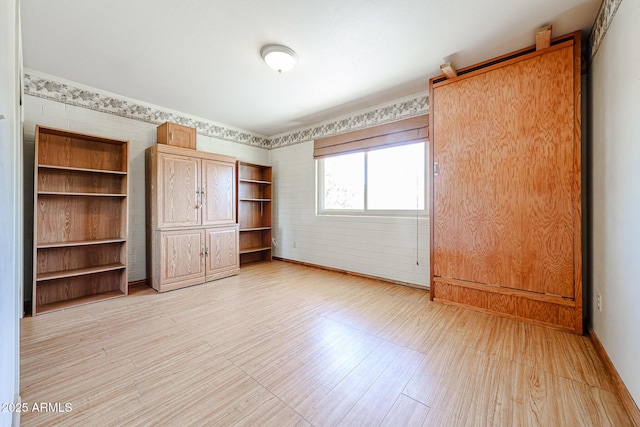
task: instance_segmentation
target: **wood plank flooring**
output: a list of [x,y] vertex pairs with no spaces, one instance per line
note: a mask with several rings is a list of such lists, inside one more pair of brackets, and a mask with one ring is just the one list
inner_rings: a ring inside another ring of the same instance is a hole
[[[238,276],[162,294],[146,289],[131,292],[131,296],[23,319],[21,343],[21,396],[31,409],[22,415],[22,426],[89,425],[132,426],[136,425],[289,426],[621,426],[631,425],[605,369],[589,339],[456,307],[430,302],[425,291],[278,261],[244,266]],[[71,403],[71,411],[31,411],[33,403]]]

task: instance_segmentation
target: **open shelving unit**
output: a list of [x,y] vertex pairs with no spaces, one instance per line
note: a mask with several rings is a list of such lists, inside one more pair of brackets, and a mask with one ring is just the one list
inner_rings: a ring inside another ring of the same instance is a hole
[[36,126],[34,210],[34,274],[32,300],[32,314],[36,315],[77,305],[127,295],[127,250],[128,142],[45,127]]
[[272,171],[271,167],[237,161],[238,189],[238,217],[240,237],[239,241],[240,263],[244,264],[259,261],[271,261],[272,257]]

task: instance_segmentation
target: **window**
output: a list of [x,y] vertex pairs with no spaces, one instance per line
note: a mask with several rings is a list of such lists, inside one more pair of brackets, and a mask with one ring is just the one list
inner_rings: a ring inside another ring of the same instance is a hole
[[426,148],[425,140],[416,143],[382,148],[353,153],[331,156],[318,159],[318,211],[322,214],[347,214],[351,213],[381,215],[414,215],[417,210],[420,215],[426,215],[426,184],[425,180]]

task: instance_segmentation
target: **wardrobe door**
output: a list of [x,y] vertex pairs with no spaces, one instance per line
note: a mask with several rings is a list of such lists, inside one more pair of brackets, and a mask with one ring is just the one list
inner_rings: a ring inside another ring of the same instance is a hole
[[497,83],[490,72],[434,89],[434,160],[437,164],[437,174],[434,178],[434,275],[438,276],[488,284],[498,284],[518,287],[520,283],[519,264],[519,234],[521,212],[519,203],[520,177],[517,171],[517,147],[511,139],[504,141],[502,135],[511,133],[503,127],[508,124],[493,120],[491,116],[504,114],[509,108],[507,100],[487,99],[486,94],[496,90]]
[[229,227],[213,228],[205,230],[206,247],[205,251],[206,255],[206,274],[207,280],[221,273],[224,273],[239,268],[238,231],[238,225]]
[[433,88],[432,102],[433,126],[433,161],[438,164],[433,187],[433,276],[457,279],[574,298],[574,158],[574,87],[573,50],[570,46],[513,63],[507,61],[503,66],[489,67],[484,71]]
[[[205,240],[204,230],[198,229],[193,230],[187,230],[160,232],[160,243],[161,247],[160,251],[161,285],[169,285],[175,282],[180,282],[180,287],[190,284],[203,283],[205,278]],[[168,291],[171,287],[166,286]]]
[[162,228],[173,227],[198,226],[201,224],[201,211],[202,204],[200,190],[200,168],[201,162],[198,158],[162,153],[158,153],[158,171],[157,188],[158,227]]
[[236,189],[235,164],[225,162],[210,160],[202,160],[202,187],[203,211],[202,225],[223,225],[234,224],[236,221]]

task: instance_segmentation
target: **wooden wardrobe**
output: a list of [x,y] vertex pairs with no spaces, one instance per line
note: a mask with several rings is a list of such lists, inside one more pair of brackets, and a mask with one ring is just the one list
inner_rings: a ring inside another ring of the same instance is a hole
[[438,77],[430,80],[430,130],[432,169],[431,214],[431,299],[471,307],[503,316],[550,326],[579,334],[583,332],[581,181],[581,127],[580,123],[581,35],[577,32],[554,40],[550,47],[537,51],[532,47],[458,71],[458,76],[453,78]]
[[239,270],[238,227],[236,220],[236,159],[233,157],[157,143],[146,150],[147,218],[147,275],[151,285],[158,293],[194,285],[237,274]]

